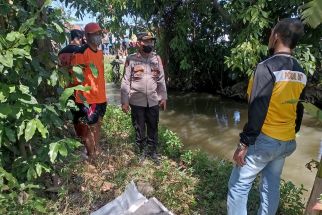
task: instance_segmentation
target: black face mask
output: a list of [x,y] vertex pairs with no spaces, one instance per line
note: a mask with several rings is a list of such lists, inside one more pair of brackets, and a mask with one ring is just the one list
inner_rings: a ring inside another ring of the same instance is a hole
[[147,53],[151,53],[153,49],[153,46],[149,45],[145,46],[147,45],[143,45],[143,52]]

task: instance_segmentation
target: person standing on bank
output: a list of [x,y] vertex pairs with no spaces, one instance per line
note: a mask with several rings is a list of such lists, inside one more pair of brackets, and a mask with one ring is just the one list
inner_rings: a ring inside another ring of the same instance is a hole
[[137,41],[138,52],[127,57],[125,64],[125,70],[121,86],[121,97],[122,109],[126,114],[131,109],[132,123],[136,133],[136,145],[139,147],[141,155],[140,160],[142,163],[146,156],[150,156],[155,163],[159,164],[159,158],[157,153],[158,139],[159,108],[166,109],[167,93],[162,62],[159,56],[153,51],[155,39],[150,32],[144,32],[137,34]]
[[70,31],[70,43],[65,47],[61,50],[60,50],[58,54],[59,62],[59,66],[64,67],[70,67],[71,59],[73,53],[79,50],[83,43],[83,38],[84,34],[83,31],[76,29],[74,29]]
[[293,153],[296,149],[295,134],[299,131],[303,115],[303,105],[299,102],[294,104],[286,101],[303,99],[307,78],[302,68],[297,61],[292,55],[292,51],[296,46],[300,38],[304,33],[304,27],[300,20],[293,18],[287,18],[278,22],[272,30],[270,35],[268,47],[273,56],[258,64],[256,69],[251,79],[247,90],[249,103],[248,108],[248,120],[240,136],[240,142],[234,154],[233,158],[236,164],[231,174],[228,186],[229,188],[227,200],[227,207],[228,215],[247,215],[247,207],[248,193],[257,174],[261,174],[260,189],[260,206],[257,215],[272,215],[276,214],[279,204],[280,190],[280,178],[286,157]]
[[[81,66],[83,70],[84,81],[76,83],[85,86],[91,86],[90,90],[86,92],[82,91],[75,91],[75,102],[79,109],[78,111],[74,112],[74,124],[77,135],[81,138],[87,151],[87,154],[91,160],[95,158],[95,154],[100,151],[98,146],[100,135],[101,120],[105,114],[107,101],[104,74],[104,62],[103,51],[98,49],[102,42],[102,30],[97,23],[90,23],[85,26],[85,34],[87,42],[84,46],[73,55],[72,60],[72,66]],[[97,68],[97,75],[95,75],[91,68],[91,63]],[[84,99],[89,105],[88,107],[84,103]]]

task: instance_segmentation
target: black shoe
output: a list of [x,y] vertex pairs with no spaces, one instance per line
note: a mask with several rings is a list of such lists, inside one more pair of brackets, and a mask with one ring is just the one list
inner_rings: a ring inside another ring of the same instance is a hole
[[142,150],[140,154],[141,154],[139,157],[139,162],[140,164],[144,162],[147,156],[146,150]]
[[152,152],[154,153],[151,153],[150,157],[153,162],[158,166],[159,166],[161,162],[160,163],[160,158],[158,154],[156,152]]

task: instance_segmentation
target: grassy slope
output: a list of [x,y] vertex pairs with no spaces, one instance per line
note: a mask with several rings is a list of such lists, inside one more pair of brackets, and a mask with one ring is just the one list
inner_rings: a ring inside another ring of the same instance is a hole
[[[148,184],[154,188],[146,193],[147,197],[155,196],[167,207],[176,214],[212,214],[217,215],[226,214],[226,201],[227,185],[232,167],[232,164],[226,161],[210,159],[206,154],[198,151],[184,151],[180,140],[176,134],[162,127],[159,133],[160,151],[162,155],[162,164],[156,168],[151,161],[147,160],[142,165],[138,164],[138,157],[132,144],[134,137],[129,115],[123,114],[118,107],[109,106],[103,124],[103,136],[101,142],[103,153],[99,157],[94,165],[77,160],[69,159],[69,166],[64,167],[61,175],[63,183],[59,198],[53,201],[51,207],[63,214],[86,214],[90,211],[96,210],[122,193],[126,185],[132,180],[139,184]],[[296,215],[301,213],[303,206],[300,195],[303,190],[289,183],[282,183],[280,214]],[[255,214],[258,207],[257,182],[249,196],[249,214]]]

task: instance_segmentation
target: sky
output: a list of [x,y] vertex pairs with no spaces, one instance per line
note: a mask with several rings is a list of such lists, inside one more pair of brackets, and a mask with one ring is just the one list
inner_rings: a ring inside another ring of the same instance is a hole
[[[71,24],[78,25],[82,28],[88,23],[92,22],[96,22],[96,17],[94,16],[90,13],[85,13],[85,17],[84,15],[83,19],[77,19],[75,15],[76,11],[76,9],[74,8],[65,7],[65,4],[60,2],[59,0],[53,0],[51,5],[55,8],[59,8],[63,7],[65,11],[69,11],[71,13],[71,17],[75,18],[75,20],[70,21]],[[134,24],[134,19],[128,16],[123,17],[126,21],[127,22],[131,24]],[[124,33],[127,35],[129,35],[129,29],[127,29]]]
[[[86,13],[82,20],[80,19],[71,21],[72,24],[79,24],[84,25],[90,22],[94,22],[96,21],[96,17],[95,17],[91,14],[90,13]],[[66,9],[65,4],[58,2],[60,1],[55,0],[52,2],[52,6],[56,8],[58,7],[62,7],[66,10],[69,10],[71,12],[71,16],[76,19],[77,19],[75,15],[76,9],[72,8],[67,8]]]

